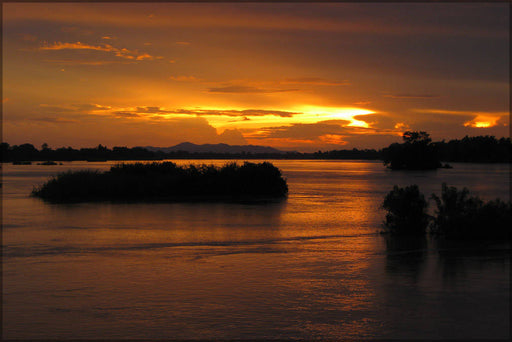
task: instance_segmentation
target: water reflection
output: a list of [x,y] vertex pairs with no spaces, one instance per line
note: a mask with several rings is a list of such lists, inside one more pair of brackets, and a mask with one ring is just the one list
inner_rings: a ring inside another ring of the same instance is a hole
[[37,226],[23,228],[23,234],[9,234],[4,241],[6,256],[63,253],[109,252],[126,250],[167,248],[189,246],[252,246],[256,244],[271,243],[280,239],[280,230],[282,213],[286,206],[286,201],[276,201],[259,204],[217,203],[156,203],[134,204],[90,203],[67,205],[48,205],[44,207],[45,211],[37,220]]
[[435,274],[438,279],[442,279],[445,284],[462,281],[466,278],[471,277],[489,267],[500,267],[506,270],[506,266],[511,254],[511,242],[494,240],[484,241],[468,241],[452,240],[441,237],[397,236],[387,235],[383,237],[386,245],[386,264],[385,269],[389,276],[395,276],[404,277],[417,283],[425,273]]
[[381,302],[378,315],[384,328],[380,333],[380,338],[401,339],[415,339],[419,336],[425,339],[476,339],[505,338],[509,335],[510,324],[508,314],[510,293],[510,244],[501,242],[451,241],[438,238],[415,238],[390,236],[382,238],[386,241],[385,275],[388,281],[379,286],[378,298]]
[[462,281],[467,278],[482,272],[490,267],[501,269],[505,272],[511,271],[507,267],[507,260],[510,260],[511,250],[511,246],[510,242],[489,240],[485,241],[460,241],[441,238],[432,239],[433,248],[437,254],[437,268],[445,284],[451,284]]
[[386,249],[386,270],[389,274],[408,277],[417,283],[419,277],[424,270],[427,257],[428,248],[426,236],[399,236],[385,235]]

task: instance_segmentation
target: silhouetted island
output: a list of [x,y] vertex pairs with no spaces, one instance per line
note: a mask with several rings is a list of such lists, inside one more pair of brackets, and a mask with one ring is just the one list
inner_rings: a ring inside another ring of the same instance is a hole
[[118,201],[179,201],[260,200],[285,197],[288,191],[288,186],[279,169],[269,162],[257,163],[246,162],[241,165],[234,163],[229,163],[220,167],[206,164],[196,165],[178,166],[173,162],[151,163],[141,163],[119,164],[111,167],[109,171],[103,172],[87,170],[70,171],[58,174],[41,186],[33,189],[32,195],[53,202]]

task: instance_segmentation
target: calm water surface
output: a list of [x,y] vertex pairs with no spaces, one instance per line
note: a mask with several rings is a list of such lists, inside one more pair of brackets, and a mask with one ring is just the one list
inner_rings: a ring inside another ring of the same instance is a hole
[[[53,166],[3,164],[3,339],[138,338],[219,339],[338,338],[508,338],[510,329],[510,245],[504,242],[451,243],[429,239],[392,239],[379,234],[384,215],[380,206],[385,195],[395,185],[418,184],[425,195],[440,192],[442,181],[452,186],[469,188],[473,194],[487,200],[498,197],[508,200],[510,195],[510,165],[454,164],[454,168],[425,172],[387,171],[380,162],[342,161],[305,161],[273,160],[287,178],[290,192],[286,200],[267,204],[192,203],[114,204],[108,203],[50,204],[28,196],[34,185],[42,184],[50,175],[70,169],[109,169],[110,163],[71,162]],[[195,161],[220,164],[225,161]],[[180,164],[194,161],[176,161]]]

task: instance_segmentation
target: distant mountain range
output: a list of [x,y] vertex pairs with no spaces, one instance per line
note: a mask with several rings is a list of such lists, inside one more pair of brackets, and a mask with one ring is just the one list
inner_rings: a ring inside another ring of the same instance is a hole
[[199,145],[188,142],[184,142],[174,146],[169,147],[165,147],[143,146],[142,147],[150,151],[162,151],[167,153],[170,152],[185,151],[191,153],[226,153],[230,154],[251,153],[255,154],[260,153],[277,153],[282,154],[287,153],[271,147],[266,146],[250,145],[230,145],[221,143],[219,144],[205,144]]

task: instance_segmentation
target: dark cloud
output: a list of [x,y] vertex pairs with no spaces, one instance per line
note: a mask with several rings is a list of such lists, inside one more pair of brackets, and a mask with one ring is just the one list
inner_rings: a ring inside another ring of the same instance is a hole
[[112,109],[108,106],[103,106],[96,104],[84,104],[62,105],[54,105],[40,104],[38,110],[40,112],[64,113],[77,114],[83,114],[84,112],[95,111],[104,111]]
[[292,116],[300,113],[296,112],[292,112],[275,110],[253,109],[242,110],[220,109],[211,110],[193,109],[181,109],[167,110],[157,107],[150,106],[148,107],[137,107],[137,109],[133,111],[115,111],[114,114],[122,113],[147,114],[153,114],[157,115],[162,114],[174,114],[195,115],[199,116],[204,115],[217,115],[222,116],[243,117],[245,121],[248,116],[267,116],[292,117]]
[[43,61],[50,63],[53,63],[63,65],[74,65],[95,66],[99,66],[113,64],[133,64],[137,62],[125,60],[80,60],[58,59],[44,59]]
[[161,113],[169,113],[169,111],[166,111],[159,108],[161,107],[157,107],[152,106],[148,107],[137,107],[136,113],[141,113],[157,114]]
[[422,124],[435,124],[463,125],[463,123],[473,119],[478,115],[470,113],[430,113],[416,113],[410,117],[417,123],[421,125]]
[[130,112],[116,111],[114,113],[116,117],[128,117],[126,118],[133,117],[141,117],[141,115],[136,113]]
[[294,115],[299,114],[301,113],[295,112],[283,111],[271,110],[267,110],[247,109],[249,110],[244,110],[238,111],[241,115],[246,116],[260,116],[271,115],[283,117],[291,117]]
[[86,111],[93,110],[109,110],[112,108],[109,106],[103,106],[96,104],[75,104],[73,106],[80,110],[84,110]]

